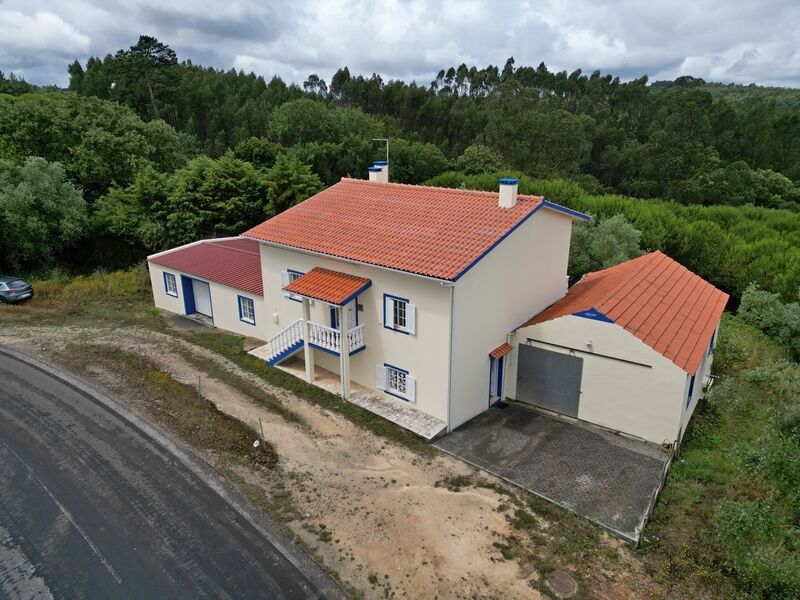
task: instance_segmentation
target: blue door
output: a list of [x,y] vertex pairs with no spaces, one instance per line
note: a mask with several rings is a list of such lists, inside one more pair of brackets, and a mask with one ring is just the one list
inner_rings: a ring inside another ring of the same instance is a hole
[[503,377],[504,357],[497,359],[493,357],[490,357],[490,380],[489,401],[489,405],[494,406],[503,400]]

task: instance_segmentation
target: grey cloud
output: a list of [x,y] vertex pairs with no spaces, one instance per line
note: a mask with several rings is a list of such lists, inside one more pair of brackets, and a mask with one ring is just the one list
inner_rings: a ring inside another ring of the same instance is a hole
[[[73,57],[84,61],[91,55],[103,55],[133,44],[141,33],[155,35],[178,51],[180,58],[219,68],[250,68],[270,78],[274,73],[297,82],[313,71],[328,79],[338,67],[347,65],[353,73],[380,73],[385,79],[402,78],[428,83],[439,69],[462,63],[500,66],[513,54],[518,65],[544,62],[552,68],[590,72],[596,69],[627,79],[646,74],[653,80],[689,74],[712,80],[765,83],[800,87],[800,4],[793,0],[672,0],[668,2],[643,2],[639,0],[608,0],[601,4],[588,0],[531,0],[522,2],[477,0],[406,0],[398,3],[360,0],[299,0],[292,2],[241,0],[235,4],[182,0],[131,0],[123,4],[107,0],[0,0],[0,23],[3,11],[26,15],[32,30],[60,20],[70,28],[70,46],[55,38],[49,46],[41,37],[17,38],[13,46],[0,38],[0,69],[19,71],[35,83],[66,83],[66,65]],[[39,13],[51,14],[53,19],[36,18]]]

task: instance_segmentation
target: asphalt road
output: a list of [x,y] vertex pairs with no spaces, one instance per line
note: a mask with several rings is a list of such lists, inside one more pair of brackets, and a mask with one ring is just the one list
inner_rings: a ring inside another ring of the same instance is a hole
[[282,599],[338,597],[340,589],[274,527],[201,463],[172,446],[146,425],[127,415],[119,414],[101,394],[83,392],[79,382],[63,374],[34,366],[0,350],[0,598],[255,598]]

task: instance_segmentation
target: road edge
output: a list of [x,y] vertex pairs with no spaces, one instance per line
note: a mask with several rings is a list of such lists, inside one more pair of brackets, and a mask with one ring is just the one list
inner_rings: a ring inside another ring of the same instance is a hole
[[316,598],[347,599],[347,595],[339,584],[306,552],[301,548],[276,524],[269,519],[267,515],[255,507],[228,481],[193,451],[172,440],[154,426],[140,418],[118,402],[83,379],[19,350],[0,345],[0,353],[33,367],[58,380],[128,423],[180,461],[181,464],[212,489],[230,506],[253,527],[263,535],[294,566],[305,574],[313,582],[320,594]]

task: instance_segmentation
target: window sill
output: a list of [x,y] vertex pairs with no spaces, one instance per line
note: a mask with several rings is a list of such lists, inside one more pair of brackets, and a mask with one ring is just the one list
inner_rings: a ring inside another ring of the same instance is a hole
[[413,403],[409,398],[405,396],[400,394],[399,392],[393,391],[387,389],[383,391],[389,395],[399,399],[405,402]]
[[383,325],[383,328],[392,331],[404,334],[405,335],[411,335],[411,332],[405,329],[400,328],[396,327],[390,327],[386,325]]

